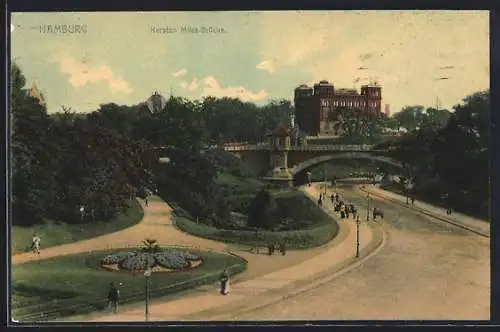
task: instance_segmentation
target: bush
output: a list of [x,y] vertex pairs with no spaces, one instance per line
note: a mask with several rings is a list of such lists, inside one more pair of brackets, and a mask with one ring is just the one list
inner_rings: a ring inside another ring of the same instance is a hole
[[200,256],[188,252],[178,251],[165,251],[164,250],[157,252],[121,252],[105,256],[100,263],[104,265],[119,264],[119,268],[130,271],[138,271],[145,270],[149,267],[151,268],[159,265],[166,268],[175,270],[189,267],[190,265],[189,261],[196,260],[201,260]]
[[119,268],[130,271],[140,271],[148,269],[146,268],[151,268],[156,265],[156,261],[152,254],[141,252],[135,255],[127,257],[123,260],[119,262]]
[[101,264],[106,265],[117,264],[126,259],[132,256],[136,256],[136,253],[132,252],[120,252],[120,253],[108,255],[104,257],[101,261]]
[[248,215],[248,225],[251,226],[268,230],[272,230],[276,223],[276,203],[274,198],[268,190],[262,189],[257,194],[250,204]]

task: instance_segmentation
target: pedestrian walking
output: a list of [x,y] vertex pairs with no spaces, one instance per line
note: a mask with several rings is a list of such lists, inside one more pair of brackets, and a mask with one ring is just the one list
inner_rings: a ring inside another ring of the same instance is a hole
[[33,253],[41,254],[40,253],[40,246],[41,238],[36,234],[38,233],[34,233],[32,240],[32,244],[31,247]]
[[331,199],[331,203],[333,204],[335,200],[335,196],[333,193],[330,198]]
[[110,288],[108,294],[108,308],[112,308],[114,309],[114,313],[118,313],[118,309],[120,296],[120,291],[119,291],[117,283],[113,281],[113,282],[110,283]]
[[148,204],[148,196],[146,196],[145,199],[145,205],[147,208]]
[[279,247],[279,249],[282,255],[284,256],[286,253],[286,248],[284,242],[282,242]]
[[85,215],[85,209],[83,205],[81,205],[79,209],[81,220],[83,220]]
[[275,245],[273,244],[269,244],[268,247],[268,255],[270,256],[274,254],[275,249]]
[[357,211],[356,207],[352,204],[351,205],[351,210],[353,215],[353,219],[357,219]]
[[411,197],[411,204],[413,207],[415,200],[415,198],[413,197]]
[[230,289],[230,284],[229,286],[230,281],[230,277],[229,274],[225,268],[221,275],[220,280],[221,285],[220,287],[220,291],[221,295],[226,295],[229,293]]

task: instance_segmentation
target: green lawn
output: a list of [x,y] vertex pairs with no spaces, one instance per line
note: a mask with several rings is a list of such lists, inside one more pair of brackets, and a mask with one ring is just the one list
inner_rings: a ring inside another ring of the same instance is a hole
[[[122,304],[143,301],[145,282],[142,274],[134,275],[123,272],[110,272],[100,268],[100,260],[107,254],[130,249],[123,249],[80,254],[16,265],[12,266],[12,315],[14,319],[21,321],[34,321],[55,319],[63,317],[86,314],[99,310],[103,310],[107,304],[107,293],[110,282],[115,281],[122,281],[124,285],[121,291]],[[228,268],[231,274],[242,272],[246,267],[246,261],[234,255],[188,250],[202,257],[203,261],[202,265],[194,269],[181,272],[159,273],[153,273],[151,279],[151,297],[157,297],[175,293],[199,285],[215,282],[224,268]]]
[[266,186],[265,184],[257,179],[249,178],[240,178],[233,175],[227,174],[222,174],[217,177],[216,182],[219,185],[229,194],[234,195],[256,194],[260,189]]
[[68,224],[61,222],[51,221],[47,221],[43,224],[36,225],[29,227],[12,226],[11,231],[12,243],[11,243],[13,254],[29,251],[33,234],[36,232],[41,238],[41,247],[45,248],[91,238],[109,233],[112,233],[134,225],[141,221],[144,215],[142,207],[137,200],[133,200],[130,207],[121,214],[110,220],[106,221],[96,221],[91,223],[79,224]]

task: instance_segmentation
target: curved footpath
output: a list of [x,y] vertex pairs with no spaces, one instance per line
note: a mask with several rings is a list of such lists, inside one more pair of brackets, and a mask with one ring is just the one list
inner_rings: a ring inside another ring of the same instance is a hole
[[[354,259],[356,235],[354,222],[340,222],[339,233],[335,239],[323,247],[307,250],[289,250],[286,256],[271,256],[234,250],[234,253],[248,260],[248,270],[233,277],[232,290],[230,296],[220,296],[216,285],[209,285],[185,292],[185,296],[164,303],[159,299],[153,300],[150,309],[150,320],[164,321],[169,320],[211,319],[219,315],[235,311],[242,312],[266,303],[280,300],[288,294],[312,287],[322,278],[335,276],[334,272],[353,264]],[[90,251],[96,251],[122,247],[134,247],[146,238],[153,238],[158,240],[160,244],[178,245],[216,251],[230,251],[231,245],[197,237],[181,232],[173,226],[170,206],[156,198],[149,201],[149,206],[145,208],[145,218],[138,224],[121,231],[91,239],[44,249],[40,256],[29,253],[18,254],[12,257],[12,263],[15,264]],[[124,306],[119,314],[111,314],[99,312],[83,317],[76,317],[64,319],[68,321],[144,321],[144,304],[138,303]],[[372,235],[372,225],[362,224],[360,228],[360,246],[361,258],[357,259],[358,263],[381,243],[381,237]],[[313,200],[318,194],[313,186],[304,190]]]
[[[150,307],[150,321],[199,320],[231,320],[231,316],[237,313],[241,313],[280,301],[292,291],[296,292],[311,286],[318,277],[325,273],[331,274],[333,269],[346,267],[355,256],[355,223],[341,223],[337,239],[326,245],[324,251],[304,261],[282,269],[244,281],[234,280],[231,286],[231,293],[227,296],[218,295],[218,285],[211,285],[190,292],[186,292],[186,296],[166,302],[153,301]],[[82,319],[86,321],[144,321],[144,308],[142,304],[130,310],[125,309],[118,314],[95,315]],[[367,255],[366,248],[373,245],[373,238],[370,226],[363,224],[360,228],[360,249]],[[274,265],[281,257],[270,257],[262,255],[267,259],[269,264]],[[307,188],[306,193],[312,198],[318,194],[315,188]],[[248,270],[252,270],[252,263],[249,258]],[[289,251],[292,255],[300,251]]]

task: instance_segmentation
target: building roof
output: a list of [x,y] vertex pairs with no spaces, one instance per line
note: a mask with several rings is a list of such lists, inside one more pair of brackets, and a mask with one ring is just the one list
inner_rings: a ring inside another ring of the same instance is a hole
[[326,80],[322,80],[320,81],[318,82],[320,83],[316,83],[315,86],[321,85],[332,86],[334,86]]
[[27,92],[28,96],[37,100],[42,104],[45,102],[35,82],[32,86]]

